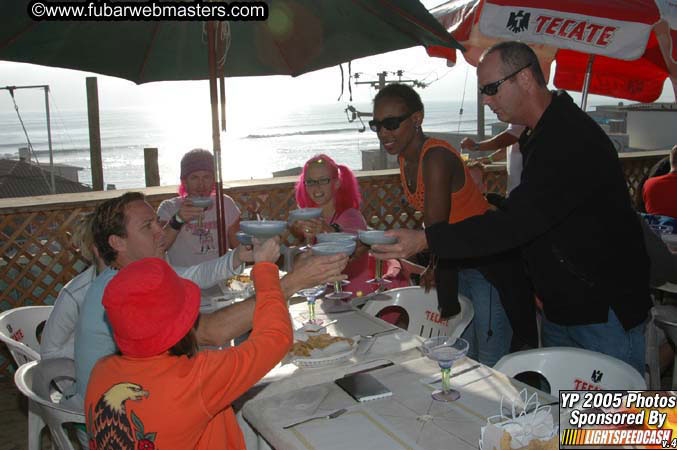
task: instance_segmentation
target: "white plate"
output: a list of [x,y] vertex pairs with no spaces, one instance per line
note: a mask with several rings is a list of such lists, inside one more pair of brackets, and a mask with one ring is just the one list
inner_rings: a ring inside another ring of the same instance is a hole
[[[300,368],[314,368],[332,366],[341,364],[349,359],[354,354],[358,347],[359,341],[359,336],[350,338],[354,341],[353,342],[350,349],[326,356],[308,357],[293,355],[289,355],[291,363]],[[295,336],[299,336],[298,331],[295,332]]]
[[355,342],[350,350],[325,357],[320,357],[316,358],[310,357],[303,357],[293,356],[292,363],[300,368],[316,368],[337,365],[341,364],[349,359],[355,352],[357,348],[357,344]]

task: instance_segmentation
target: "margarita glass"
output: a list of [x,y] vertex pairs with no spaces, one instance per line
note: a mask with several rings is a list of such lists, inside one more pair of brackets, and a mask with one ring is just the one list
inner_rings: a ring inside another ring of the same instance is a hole
[[450,402],[457,400],[461,397],[460,392],[450,388],[451,368],[456,361],[466,355],[469,345],[466,340],[459,338],[454,338],[443,336],[440,336],[428,339],[423,343],[423,353],[429,358],[436,361],[441,369],[442,379],[442,389],[432,393],[432,398],[437,401]]

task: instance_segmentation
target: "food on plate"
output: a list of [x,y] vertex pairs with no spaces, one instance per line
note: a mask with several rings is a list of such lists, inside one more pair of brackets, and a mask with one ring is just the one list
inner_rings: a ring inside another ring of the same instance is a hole
[[345,341],[351,347],[353,343],[353,339],[336,336],[332,336],[328,334],[321,334],[309,336],[306,341],[298,341],[294,343],[290,351],[290,353],[296,356],[310,357],[312,351],[316,349],[321,350],[335,343]]
[[243,290],[252,285],[252,280],[250,276],[242,274],[243,275],[237,275],[226,280],[226,288],[233,290],[239,290],[237,291]]

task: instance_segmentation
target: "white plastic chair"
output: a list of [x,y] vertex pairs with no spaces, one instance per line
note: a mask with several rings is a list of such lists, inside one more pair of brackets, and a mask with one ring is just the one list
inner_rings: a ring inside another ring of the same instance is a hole
[[[659,330],[663,331],[668,340],[673,344],[677,344],[677,307],[670,305],[659,305],[652,307],[650,313],[650,320],[647,325],[646,334],[646,361],[649,368],[649,389],[660,390],[661,386],[659,351],[661,338]],[[673,363],[672,389],[677,388],[677,358]]]
[[52,400],[52,383],[65,378],[75,379],[74,361],[66,358],[55,358],[39,361],[34,361],[24,364],[16,371],[14,379],[16,386],[29,399],[28,430],[28,450],[37,450],[41,448],[40,436],[44,427],[48,426],[55,448],[66,450],[75,450],[62,424],[69,423],[85,423],[84,413],[67,407]]
[[622,361],[604,354],[588,350],[568,347],[549,347],[545,348],[516,352],[506,355],[497,362],[494,369],[512,377],[523,372],[535,372],[543,376],[550,385],[551,394],[556,395],[561,390],[617,389],[622,390],[642,390],[647,388],[644,378],[630,365]]
[[408,331],[425,338],[440,336],[460,337],[474,316],[474,310],[470,300],[459,294],[459,300],[462,312],[444,321],[439,318],[437,294],[435,289],[431,289],[427,294],[422,286],[411,286],[386,291],[373,298],[368,300],[363,309],[367,313],[376,317],[380,311],[389,306],[398,306],[404,309],[409,317]]
[[32,361],[40,360],[40,345],[37,333],[38,327],[47,320],[53,308],[52,306],[27,306],[10,309],[0,313],[0,340],[6,344],[18,366],[26,363]]

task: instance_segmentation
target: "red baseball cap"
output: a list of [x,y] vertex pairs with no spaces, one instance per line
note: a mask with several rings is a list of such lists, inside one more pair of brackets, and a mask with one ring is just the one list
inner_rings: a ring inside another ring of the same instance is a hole
[[162,258],[145,258],[125,266],[110,281],[104,291],[103,304],[112,327],[114,340],[123,355],[135,357],[149,357],[164,353],[181,340],[194,325],[199,312],[200,298],[200,290],[193,282],[179,277],[176,273]]

